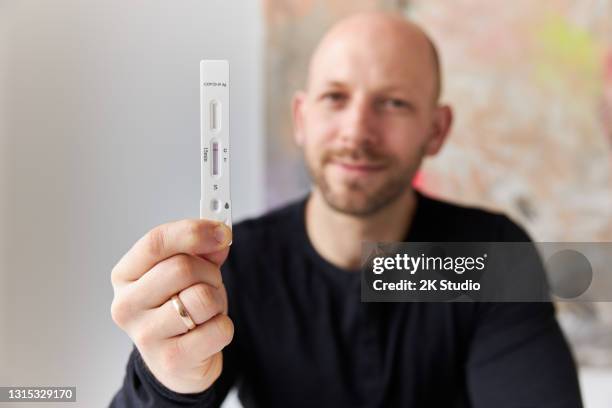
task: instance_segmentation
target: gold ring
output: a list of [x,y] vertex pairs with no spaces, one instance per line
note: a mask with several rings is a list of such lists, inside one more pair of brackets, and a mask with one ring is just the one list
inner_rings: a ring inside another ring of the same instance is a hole
[[196,325],[191,317],[188,312],[186,308],[178,296],[179,295],[174,295],[171,299],[174,307],[182,320],[190,331],[197,326]]

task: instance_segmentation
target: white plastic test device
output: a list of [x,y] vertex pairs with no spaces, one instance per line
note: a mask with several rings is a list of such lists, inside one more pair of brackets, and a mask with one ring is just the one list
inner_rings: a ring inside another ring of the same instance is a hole
[[201,182],[200,217],[224,222],[228,227],[232,227],[230,188],[230,145],[229,112],[229,64],[227,60],[201,60],[200,65],[200,116],[201,138]]

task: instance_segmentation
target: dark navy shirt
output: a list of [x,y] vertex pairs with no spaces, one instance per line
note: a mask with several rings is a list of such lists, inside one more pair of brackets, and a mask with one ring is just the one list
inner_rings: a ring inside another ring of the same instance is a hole
[[[360,278],[358,272],[339,269],[322,258],[311,245],[305,229],[305,203],[304,199],[257,218],[234,225],[234,236],[229,257],[221,269],[229,298],[229,314],[235,325],[234,341],[224,349],[224,372],[211,388],[198,394],[178,394],[166,388],[153,377],[135,347],[130,357],[123,385],[110,404],[114,407],[218,407],[232,386],[238,387],[239,397],[245,407],[287,408],[366,407],[460,407],[501,408],[505,407],[574,408],[582,406],[574,361],[556,320],[553,304],[547,303],[361,303],[360,298]],[[404,241],[529,241],[527,234],[503,215],[443,202],[418,193],[414,219]]]

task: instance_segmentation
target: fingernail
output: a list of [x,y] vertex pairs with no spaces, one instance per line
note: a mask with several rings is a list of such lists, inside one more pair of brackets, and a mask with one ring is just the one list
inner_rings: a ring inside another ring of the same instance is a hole
[[220,223],[214,230],[214,236],[217,241],[221,244],[222,244],[226,243],[229,238],[229,232],[227,227],[222,223]]

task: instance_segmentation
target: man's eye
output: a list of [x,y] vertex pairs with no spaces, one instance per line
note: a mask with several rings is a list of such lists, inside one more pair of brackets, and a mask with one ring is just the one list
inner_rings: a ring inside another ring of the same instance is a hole
[[323,99],[335,103],[343,101],[346,98],[344,94],[340,92],[330,92],[323,95]]
[[382,106],[387,109],[405,109],[410,107],[410,106],[406,101],[399,99],[393,98],[389,98],[391,99],[386,99],[382,101]]

